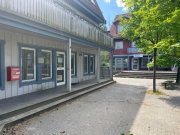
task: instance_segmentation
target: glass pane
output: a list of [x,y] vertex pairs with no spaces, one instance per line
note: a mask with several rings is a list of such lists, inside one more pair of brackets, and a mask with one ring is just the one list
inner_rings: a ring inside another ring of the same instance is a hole
[[42,78],[46,78],[51,77],[51,52],[48,52],[42,51],[41,55],[42,54],[43,61],[42,66],[42,71],[41,76]]
[[88,56],[85,55],[84,58],[84,74],[88,74]]
[[64,67],[64,54],[57,54],[57,67],[60,68]]
[[64,82],[64,70],[57,70],[57,83],[62,82]]
[[141,66],[146,67],[147,67],[148,61],[148,57],[143,57],[142,61],[143,60],[142,62],[144,64]]
[[90,72],[93,73],[94,73],[94,56],[91,56],[90,59]]
[[75,75],[75,54],[72,54],[71,57],[71,74],[74,75]]
[[31,80],[35,78],[35,77],[34,70],[35,72],[34,65],[35,67],[34,63],[35,64],[34,58],[35,60],[34,56],[35,52],[34,50],[22,49],[22,80]]

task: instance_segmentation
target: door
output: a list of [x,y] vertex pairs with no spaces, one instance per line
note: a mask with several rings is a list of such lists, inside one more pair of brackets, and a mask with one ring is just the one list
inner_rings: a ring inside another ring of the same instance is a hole
[[132,61],[132,70],[139,70],[139,59],[137,58],[133,58]]
[[57,52],[56,57],[57,55],[57,80],[56,78],[57,82],[57,86],[64,85],[65,85],[65,79],[66,81],[65,74],[65,53],[63,52]]

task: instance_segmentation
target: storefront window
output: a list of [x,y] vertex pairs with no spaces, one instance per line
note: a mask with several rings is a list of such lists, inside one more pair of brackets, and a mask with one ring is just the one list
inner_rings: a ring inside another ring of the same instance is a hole
[[47,50],[42,50],[41,54],[42,58],[42,70],[41,75],[42,79],[45,79],[52,78],[52,52]]
[[128,66],[128,58],[123,58],[123,68],[127,68]]
[[88,55],[84,55],[84,61],[83,59],[84,63],[84,74],[88,74]]
[[21,50],[22,56],[21,54],[21,59],[22,65],[21,63],[22,67],[22,81],[28,81],[35,80],[36,78],[36,70],[35,55],[35,51],[36,53],[35,49],[29,48],[22,48]]
[[95,63],[95,57],[94,56],[90,56],[90,73],[94,73]]
[[147,67],[148,61],[148,57],[143,57],[142,60],[142,67]]
[[76,75],[76,57],[75,53],[72,53],[71,56],[71,75],[74,76]]

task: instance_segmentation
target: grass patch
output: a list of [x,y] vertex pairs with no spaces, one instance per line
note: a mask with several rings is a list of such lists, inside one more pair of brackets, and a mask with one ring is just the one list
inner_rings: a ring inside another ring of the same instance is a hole
[[150,90],[146,91],[146,94],[157,95],[167,95],[163,92],[158,90],[155,92],[152,91],[154,90]]

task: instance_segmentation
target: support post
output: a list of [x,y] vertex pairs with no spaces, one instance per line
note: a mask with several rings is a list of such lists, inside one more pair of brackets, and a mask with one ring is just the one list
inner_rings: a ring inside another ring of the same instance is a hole
[[100,71],[101,65],[101,50],[102,49],[98,48],[97,57],[97,81],[99,84],[100,80],[100,73],[101,69]]
[[72,42],[71,44],[71,38],[69,38],[68,48],[67,53],[67,90],[71,92],[71,88],[72,90],[71,85],[71,46]]

